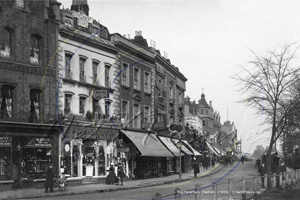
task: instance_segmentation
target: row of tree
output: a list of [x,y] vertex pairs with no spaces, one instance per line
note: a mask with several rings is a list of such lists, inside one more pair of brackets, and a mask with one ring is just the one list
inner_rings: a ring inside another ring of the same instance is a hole
[[[269,126],[264,132],[264,134],[271,134],[270,137],[268,153],[268,158],[270,158],[273,147],[276,143],[279,140],[283,142],[283,152],[287,152],[292,153],[295,146],[299,141],[300,137],[298,128],[300,123],[300,81],[299,77],[300,73],[300,68],[297,62],[297,54],[300,46],[295,43],[287,45],[269,52],[263,56],[259,56],[253,52],[254,60],[249,62],[247,66],[241,66],[241,71],[232,77],[237,80],[240,87],[239,91],[243,93],[246,97],[240,100],[240,102],[255,108],[259,116],[263,115],[265,118],[264,124]],[[267,159],[267,173],[271,175],[271,160]],[[271,177],[268,175],[268,188],[271,188]]]

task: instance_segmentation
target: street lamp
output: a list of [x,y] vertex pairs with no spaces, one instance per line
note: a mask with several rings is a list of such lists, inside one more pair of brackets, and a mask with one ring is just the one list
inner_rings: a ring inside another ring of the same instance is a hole
[[181,135],[179,141],[177,144],[177,145],[179,148],[179,158],[180,156],[179,161],[179,181],[181,181],[182,177],[181,162],[181,148],[182,146]]

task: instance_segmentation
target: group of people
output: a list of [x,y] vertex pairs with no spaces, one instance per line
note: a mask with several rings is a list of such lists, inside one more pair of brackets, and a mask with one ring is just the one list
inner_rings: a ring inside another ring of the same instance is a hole
[[[272,155],[271,164],[271,172],[277,175],[286,171],[286,167],[283,160],[275,155]],[[259,175],[260,173],[262,185],[263,189],[265,187],[264,180],[265,176],[267,173],[267,157],[264,153],[261,160],[259,159],[256,160],[255,169],[257,166],[258,170]],[[279,187],[279,176],[276,177],[277,187]],[[285,178],[284,175],[283,173],[282,180],[286,179]]]
[[126,176],[123,170],[123,168],[121,164],[118,164],[117,173],[117,175],[115,174],[114,163],[111,163],[111,165],[108,171],[109,171],[109,173],[106,179],[106,184],[118,184],[120,179],[120,184],[122,187],[123,183],[123,178],[127,177]]

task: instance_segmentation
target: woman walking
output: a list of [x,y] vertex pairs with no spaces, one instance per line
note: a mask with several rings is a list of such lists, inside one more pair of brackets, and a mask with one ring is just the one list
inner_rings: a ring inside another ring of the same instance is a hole
[[54,176],[53,166],[54,165],[50,164],[46,174],[45,190],[45,193],[48,193],[48,188],[50,188],[50,192],[53,192],[53,178],[55,175]]

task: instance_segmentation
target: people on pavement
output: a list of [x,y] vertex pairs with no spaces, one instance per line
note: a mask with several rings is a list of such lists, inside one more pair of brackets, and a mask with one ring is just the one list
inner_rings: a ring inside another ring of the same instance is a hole
[[258,174],[259,173],[261,177],[262,187],[263,189],[265,187],[264,182],[264,177],[267,171],[264,163],[262,163],[259,168],[258,170]]
[[212,167],[216,166],[215,165],[215,157],[213,157],[211,163],[212,161]]
[[53,179],[55,175],[53,168],[53,166],[54,165],[50,164],[46,173],[46,177],[45,188],[45,193],[48,193],[48,188],[50,188],[50,192],[53,192]]
[[277,175],[277,186],[276,184],[277,188],[281,187],[279,185],[279,176],[281,172],[282,174],[282,181],[283,181],[285,180],[284,173],[286,171],[286,167],[283,160],[281,158],[279,161],[279,165],[277,169],[277,173],[276,171]]
[[114,171],[114,163],[111,163],[111,165],[108,171],[109,171],[109,173],[106,179],[106,184],[114,184],[118,182],[118,180]]
[[194,177],[197,177],[197,174],[201,172],[200,171],[198,163],[195,157],[194,157],[192,162],[192,166],[194,171]]
[[123,170],[122,164],[120,162],[118,165],[118,171],[117,175],[120,180],[121,184],[120,184],[122,187],[123,183],[123,178],[125,178],[125,174]]

